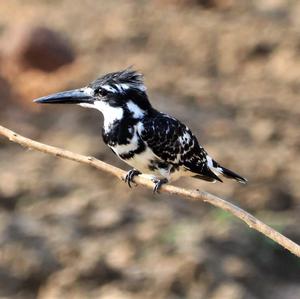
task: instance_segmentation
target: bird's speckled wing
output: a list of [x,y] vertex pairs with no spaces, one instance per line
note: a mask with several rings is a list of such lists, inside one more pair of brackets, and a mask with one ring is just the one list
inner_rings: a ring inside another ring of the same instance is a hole
[[143,123],[143,126],[140,130],[139,134],[142,139],[154,153],[158,157],[163,161],[174,165],[175,166],[183,166],[190,171],[207,177],[216,179],[216,177],[207,166],[207,153],[198,143],[197,139],[187,127],[176,119],[161,113],[154,117],[146,119]]

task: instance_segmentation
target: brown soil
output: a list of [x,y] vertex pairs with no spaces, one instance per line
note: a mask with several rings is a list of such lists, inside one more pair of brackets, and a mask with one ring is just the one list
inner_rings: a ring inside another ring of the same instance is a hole
[[[300,101],[300,3],[296,0],[240,0],[191,1],[187,0],[126,1],[80,1],[13,0],[0,2],[0,108],[1,124],[40,141],[99,158],[126,169],[103,144],[100,138],[101,119],[97,112],[76,107],[36,107],[31,102],[33,98],[52,92],[81,86],[103,73],[121,69],[131,65],[143,72],[152,102],[159,109],[169,112],[188,124],[208,151],[221,163],[247,177],[250,184],[243,186],[227,180],[225,184],[211,184],[197,180],[182,180],[176,184],[192,188],[200,188],[231,200],[299,243],[300,183]],[[150,191],[140,188],[129,189],[122,182],[87,167],[25,150],[0,138],[0,298],[62,299],[89,298],[122,299],[133,298],[180,299],[293,299],[300,298],[300,261],[275,244],[225,213],[202,203],[191,203],[166,196],[153,196]],[[62,34],[71,41],[76,52],[76,61],[53,72],[46,72],[20,67],[7,58],[6,45],[10,40],[9,31],[16,26],[31,26],[30,24],[46,26]]]

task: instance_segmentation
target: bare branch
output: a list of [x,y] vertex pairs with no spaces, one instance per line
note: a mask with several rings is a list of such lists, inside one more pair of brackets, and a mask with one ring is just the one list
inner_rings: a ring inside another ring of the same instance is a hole
[[[300,246],[294,242],[270,227],[247,212],[236,206],[216,196],[206,192],[195,190],[189,190],[169,185],[163,185],[159,192],[177,195],[193,201],[202,201],[210,203],[210,204],[228,212],[245,222],[249,227],[258,231],[282,246],[300,258]],[[55,156],[85,164],[92,166],[100,170],[111,174],[117,177],[121,180],[124,180],[126,172],[118,168],[96,159],[92,157],[88,157],[55,147],[44,144],[24,137],[4,127],[0,126],[0,134],[6,137],[11,141],[19,144],[25,147],[46,153]],[[143,177],[139,176],[135,178],[135,183],[153,189],[154,186],[152,181]]]

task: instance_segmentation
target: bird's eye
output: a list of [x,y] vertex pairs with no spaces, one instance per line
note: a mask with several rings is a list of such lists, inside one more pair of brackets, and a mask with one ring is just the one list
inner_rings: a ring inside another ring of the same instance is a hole
[[101,95],[101,96],[105,96],[109,93],[106,89],[102,88],[97,88],[99,89],[95,90],[95,93]]

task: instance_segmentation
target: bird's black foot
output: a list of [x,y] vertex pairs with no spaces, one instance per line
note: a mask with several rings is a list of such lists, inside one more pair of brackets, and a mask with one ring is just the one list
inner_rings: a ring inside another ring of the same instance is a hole
[[126,182],[131,189],[131,184],[133,181],[134,177],[139,175],[142,173],[140,172],[139,171],[135,169],[130,169],[132,170],[128,171],[126,175],[124,180],[125,182],[125,184]]
[[151,180],[155,183],[155,185],[153,189],[153,193],[156,194],[154,193],[159,193],[159,189],[160,189],[162,185],[168,183],[168,179],[164,178],[165,179],[155,179]]

